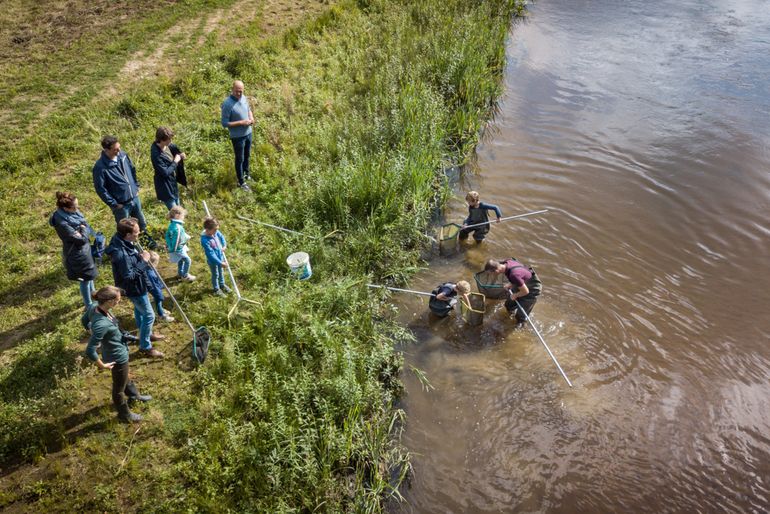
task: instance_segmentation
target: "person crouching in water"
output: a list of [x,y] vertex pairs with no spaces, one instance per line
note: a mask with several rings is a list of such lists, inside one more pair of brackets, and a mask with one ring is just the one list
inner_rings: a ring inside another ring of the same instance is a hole
[[[486,235],[490,230],[491,223],[489,222],[488,211],[494,211],[496,218],[496,222],[499,224],[502,214],[498,206],[481,202],[479,193],[475,191],[469,191],[465,198],[468,205],[468,217],[464,220],[463,225],[459,233],[459,239],[464,242],[468,237],[470,233],[473,233],[473,238],[478,245],[484,240]],[[482,226],[478,224],[484,223]],[[469,228],[465,227],[472,226]]]
[[[517,326],[522,325],[526,322],[528,316],[532,311],[542,290],[542,284],[534,269],[525,265],[514,259],[509,259],[502,261],[491,259],[485,264],[485,270],[498,274],[504,274],[508,280],[504,287],[509,293],[505,303],[506,308],[509,314],[515,314]],[[517,306],[517,302],[526,313],[522,312]]]
[[432,291],[433,295],[429,302],[429,308],[435,315],[442,318],[447,316],[454,307],[457,301],[457,294],[462,295],[468,305],[469,303],[468,293],[470,292],[470,284],[466,281],[460,281],[455,284],[450,282],[442,284]]
[[[119,326],[118,319],[110,312],[121,300],[121,290],[113,286],[105,286],[93,293],[94,302],[82,317],[81,321],[84,327],[88,327],[90,322],[91,335],[85,351],[87,357],[101,369],[110,369],[112,374],[112,399],[118,411],[118,419],[125,423],[134,423],[143,419],[140,415],[132,413],[129,408],[129,403],[137,401],[146,402],[151,400],[151,396],[140,394],[135,384],[129,378],[129,352],[126,339]],[[98,357],[97,346],[101,346],[102,358]]]

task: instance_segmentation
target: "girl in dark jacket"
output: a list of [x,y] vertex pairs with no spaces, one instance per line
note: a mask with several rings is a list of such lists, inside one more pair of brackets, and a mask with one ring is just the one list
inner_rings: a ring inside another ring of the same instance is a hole
[[57,192],[57,209],[51,216],[49,220],[50,225],[54,227],[63,244],[63,261],[68,279],[79,281],[81,295],[86,309],[91,304],[91,295],[94,290],[94,279],[98,276],[98,271],[92,256],[89,238],[95,233],[78,208],[78,199],[70,193],[64,192]]
[[186,157],[171,141],[175,133],[170,128],[161,126],[156,131],[156,138],[151,147],[151,160],[154,170],[154,184],[157,198],[164,203],[169,210],[174,206],[179,204],[179,197],[178,182],[185,185],[183,162]]

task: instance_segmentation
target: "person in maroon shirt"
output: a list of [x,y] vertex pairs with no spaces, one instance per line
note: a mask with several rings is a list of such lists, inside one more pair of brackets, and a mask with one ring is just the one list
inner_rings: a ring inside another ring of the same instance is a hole
[[[518,325],[525,324],[527,317],[532,311],[539,295],[542,291],[542,285],[533,268],[524,265],[513,258],[500,261],[492,259],[488,260],[485,266],[485,271],[505,275],[509,282],[504,287],[510,291],[504,305],[510,314],[515,314]],[[526,313],[526,315],[518,309],[517,302]]]

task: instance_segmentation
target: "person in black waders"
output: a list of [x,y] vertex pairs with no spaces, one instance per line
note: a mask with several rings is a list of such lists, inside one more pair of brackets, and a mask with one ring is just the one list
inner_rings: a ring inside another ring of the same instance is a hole
[[[470,233],[473,233],[473,238],[478,245],[484,240],[486,235],[490,230],[488,211],[494,211],[497,218],[496,222],[500,222],[502,214],[498,206],[481,202],[479,193],[475,191],[469,191],[465,198],[468,205],[469,216],[464,220],[463,225],[459,233],[459,239],[464,242],[468,237]],[[485,223],[487,224],[469,228],[465,228],[480,223]]]
[[503,261],[499,261],[492,259],[488,260],[485,266],[485,271],[505,275],[509,282],[504,287],[510,291],[504,305],[510,314],[515,314],[517,326],[523,325],[527,319],[524,313],[519,311],[516,300],[528,316],[531,313],[542,290],[542,284],[534,269],[525,265],[515,259],[511,258]]
[[468,293],[470,292],[470,284],[466,281],[460,281],[455,284],[450,282],[442,284],[432,291],[433,295],[429,302],[429,309],[438,317],[443,318],[447,316],[454,307],[457,301],[456,296],[461,294],[469,305]]

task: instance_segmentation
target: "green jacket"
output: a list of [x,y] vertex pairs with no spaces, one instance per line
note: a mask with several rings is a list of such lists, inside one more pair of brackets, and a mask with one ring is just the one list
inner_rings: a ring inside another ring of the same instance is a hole
[[87,357],[94,362],[98,360],[98,356],[96,348],[101,342],[102,350],[102,361],[105,363],[114,362],[118,364],[126,364],[129,360],[129,352],[127,343],[123,341],[123,336],[118,323],[117,319],[113,320],[100,312],[97,308],[97,303],[93,302],[83,315],[81,319],[83,326],[87,328],[90,322],[91,337],[88,342],[85,352]]

